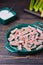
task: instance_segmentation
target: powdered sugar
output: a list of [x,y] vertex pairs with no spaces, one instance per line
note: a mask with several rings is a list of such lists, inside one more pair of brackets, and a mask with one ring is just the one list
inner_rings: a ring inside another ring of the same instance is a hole
[[0,12],[0,18],[4,20],[6,20],[14,16],[13,13],[12,13],[7,10],[3,10],[1,11]]

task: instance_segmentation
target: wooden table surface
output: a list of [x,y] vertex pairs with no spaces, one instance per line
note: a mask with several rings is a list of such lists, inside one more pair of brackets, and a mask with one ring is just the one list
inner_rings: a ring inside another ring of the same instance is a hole
[[6,39],[5,40],[7,30],[8,30],[13,26],[23,23],[30,23],[31,24],[37,21],[43,22],[43,19],[41,19],[32,15],[28,14],[23,12],[23,9],[26,8],[27,4],[25,0],[16,0],[18,1],[14,0],[10,1],[11,0],[5,0],[7,1],[4,0],[2,1],[0,1],[0,8],[8,6],[8,7],[12,7],[14,5],[12,4],[16,4],[14,6],[14,10],[17,12],[19,19],[18,19],[7,25],[2,25],[0,22],[0,65],[43,65],[43,51],[39,53],[33,55],[31,54],[30,56],[30,54],[23,56],[24,55],[20,55],[16,53],[11,53],[9,52],[5,49]]

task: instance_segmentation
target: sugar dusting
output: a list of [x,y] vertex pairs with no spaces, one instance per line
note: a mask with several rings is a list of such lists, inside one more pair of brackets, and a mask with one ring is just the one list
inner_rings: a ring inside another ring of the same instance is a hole
[[12,13],[7,10],[4,10],[0,11],[0,18],[4,20],[6,20],[12,17],[13,16],[14,16]]

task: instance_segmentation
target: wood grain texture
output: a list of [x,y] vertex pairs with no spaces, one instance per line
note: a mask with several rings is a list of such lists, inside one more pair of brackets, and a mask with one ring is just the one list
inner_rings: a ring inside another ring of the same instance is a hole
[[[13,0],[13,1],[10,1],[10,0],[8,1],[8,0],[6,0],[6,1],[4,0],[4,1],[0,1],[0,8],[2,8],[7,6],[11,8],[13,6],[13,4],[16,4],[14,5],[14,9],[17,13],[19,18],[18,20],[16,20],[9,24],[8,25],[3,25],[0,23],[0,65],[43,65],[43,51],[34,55],[29,55],[29,54],[28,55],[20,55],[21,54],[11,53],[7,51],[5,48],[5,44],[6,44],[6,32],[7,32],[7,30],[9,30],[12,26],[18,25],[18,24],[21,24],[21,23],[30,23],[30,24],[33,24],[34,22],[39,21],[43,22],[43,19],[41,19],[34,16],[23,12],[23,9],[27,7],[28,4],[27,3],[25,0]],[[5,1],[5,2],[4,2]],[[27,5],[26,5],[27,4]]]

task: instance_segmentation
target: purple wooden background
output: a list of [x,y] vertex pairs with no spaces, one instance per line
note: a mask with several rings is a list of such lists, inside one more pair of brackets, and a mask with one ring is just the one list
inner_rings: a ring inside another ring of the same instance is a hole
[[[0,22],[0,65],[43,65],[43,52],[33,55],[29,55],[29,54],[25,56],[20,55],[13,53],[15,54],[8,52],[5,48],[6,40],[5,39],[7,30],[8,30],[13,26],[23,23],[30,23],[31,24],[37,21],[39,21],[43,22],[43,19],[41,19],[32,15],[25,13],[23,11],[24,8],[27,8],[28,4],[27,5],[27,0],[11,0],[13,1],[7,0],[0,0],[0,8],[5,7],[7,6],[11,8],[13,5],[14,3],[15,5],[14,6],[14,10],[17,12],[19,19],[13,22],[14,23],[9,23],[11,24],[4,26],[6,25],[2,25]],[[29,1],[30,0],[28,0],[28,1]]]

